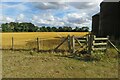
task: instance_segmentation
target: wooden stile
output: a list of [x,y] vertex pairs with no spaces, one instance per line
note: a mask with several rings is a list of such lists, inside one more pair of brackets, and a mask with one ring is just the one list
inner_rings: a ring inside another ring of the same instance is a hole
[[108,40],[108,38],[95,38],[93,39],[97,41],[98,39],[98,41],[101,40]]
[[[106,37],[108,38],[96,38],[96,36],[94,34],[92,45],[92,50],[94,51],[98,50],[102,51],[106,51],[108,46],[107,47],[108,43],[108,39],[110,38]],[[96,41],[97,41],[97,42],[96,43]],[[103,43],[103,41],[104,41],[104,42]]]

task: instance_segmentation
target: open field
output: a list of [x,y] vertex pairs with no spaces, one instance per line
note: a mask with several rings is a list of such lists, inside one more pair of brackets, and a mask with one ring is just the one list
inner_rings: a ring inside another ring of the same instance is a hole
[[14,39],[14,48],[31,49],[36,48],[36,38],[38,37],[40,41],[40,47],[41,45],[40,49],[52,49],[56,47],[63,39],[63,37],[67,37],[68,35],[83,36],[89,33],[87,32],[28,32],[30,33],[26,32],[19,32],[21,33],[17,32],[19,33],[2,33],[2,48],[11,48],[12,36]]
[[[71,53],[63,52],[64,53],[57,52],[59,53],[51,52],[44,52],[46,53],[40,52],[38,53],[31,50],[32,51],[26,51],[20,50],[16,51],[8,50],[3,50],[2,53],[2,60],[3,74],[3,78],[118,78],[118,56],[114,49],[110,48],[106,53],[100,60],[100,61],[95,59],[89,60],[88,61],[86,57],[83,56],[83,57],[74,56],[76,57],[69,57],[67,56]],[[5,48],[11,48],[11,37],[14,37],[14,47],[17,48],[27,48],[31,49],[36,47],[36,38],[39,37],[40,41],[40,50],[42,46],[42,49],[52,49],[56,47],[63,39],[65,37],[68,35],[83,36],[89,33],[73,32],[57,32],[59,33],[53,32],[38,32],[36,33],[2,33],[2,47]],[[67,49],[67,43],[65,43],[64,48]],[[95,56],[93,57],[99,58],[99,56]]]
[[69,58],[62,55],[64,54],[58,53],[53,53],[55,52],[49,53],[39,53],[33,52],[33,55],[30,55],[30,51],[13,51],[9,50],[9,51],[4,50],[3,53],[3,61],[2,59],[3,67],[3,78],[117,78],[118,76],[118,61],[117,54],[114,53],[116,51],[112,50],[113,51],[108,52],[109,54],[109,56],[105,57],[103,57],[103,60],[99,61],[94,60],[92,61],[87,61],[75,58]]

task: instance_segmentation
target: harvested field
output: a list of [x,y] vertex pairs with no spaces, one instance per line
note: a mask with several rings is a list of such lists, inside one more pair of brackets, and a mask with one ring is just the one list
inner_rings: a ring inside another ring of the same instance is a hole
[[[89,33],[87,32],[19,32],[21,33],[17,32],[19,33],[2,33],[2,48],[9,49],[11,48],[12,44],[12,36],[14,39],[14,48],[17,49],[31,49],[36,48],[36,40],[37,36],[39,38],[40,48],[40,49],[45,50],[53,49],[58,45],[60,44],[63,39],[69,35],[81,36],[85,36],[85,35]],[[63,48],[63,49],[66,48],[66,43]]]

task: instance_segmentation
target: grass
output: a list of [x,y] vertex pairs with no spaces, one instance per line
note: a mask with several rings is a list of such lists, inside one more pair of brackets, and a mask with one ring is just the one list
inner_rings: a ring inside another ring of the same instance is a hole
[[98,61],[95,60],[91,61],[86,61],[82,59],[70,58],[64,56],[68,54],[69,53],[53,53],[55,52],[47,53],[39,53],[28,51],[16,51],[4,50],[3,53],[3,78],[118,78],[118,58],[116,57],[117,55],[113,49],[112,52],[114,53],[110,53],[111,51],[111,49],[107,52],[109,56],[104,56],[102,60]]
[[[2,57],[3,69],[3,78],[118,78],[118,56],[114,49],[110,48],[106,53],[105,55],[93,55],[92,58],[94,59],[90,60],[87,60],[85,59],[89,57],[87,56],[77,57],[79,56],[72,57],[68,57],[68,54],[70,53],[62,52],[64,53],[46,52],[40,52],[38,53],[31,50],[32,51],[28,51],[18,50],[20,51],[3,50],[2,53],[3,59]],[[68,35],[83,36],[89,33],[84,32],[82,33],[80,32],[32,32],[28,33],[22,32],[24,33],[2,33],[2,47],[5,48],[11,48],[11,41],[12,35],[14,38],[14,47],[17,48],[27,48],[31,49],[36,48],[36,38],[39,37],[40,41],[40,49],[52,49],[56,47],[61,41],[62,39]],[[61,46],[62,50],[63,48],[67,49],[67,43],[64,44],[66,45]],[[98,60],[94,58],[99,58]]]

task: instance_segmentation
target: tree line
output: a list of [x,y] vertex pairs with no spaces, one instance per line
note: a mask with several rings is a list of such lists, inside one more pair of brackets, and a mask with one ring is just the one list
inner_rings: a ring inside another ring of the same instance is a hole
[[5,23],[1,25],[2,29],[2,32],[88,32],[89,30],[89,28],[87,27],[81,27],[83,28],[76,27],[74,30],[72,27],[68,26],[59,27],[45,26],[40,27],[33,25],[35,24],[25,22],[21,23],[15,22],[11,22],[9,23]]

